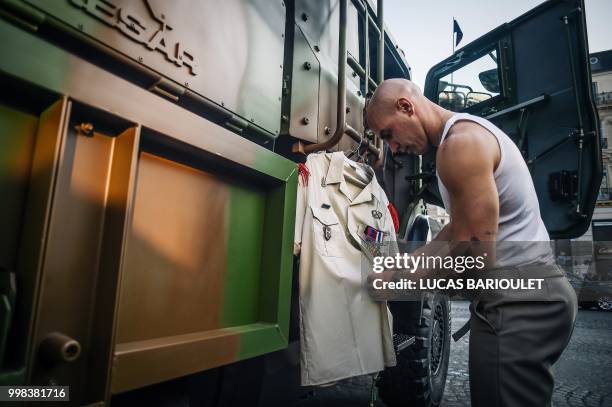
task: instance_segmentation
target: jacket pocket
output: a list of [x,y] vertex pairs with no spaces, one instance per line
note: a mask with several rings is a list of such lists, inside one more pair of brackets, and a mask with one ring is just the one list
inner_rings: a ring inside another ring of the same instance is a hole
[[325,209],[310,205],[313,217],[313,238],[317,252],[320,256],[327,257],[342,257],[342,248],[344,237],[344,233],[343,228],[338,219],[331,208]]

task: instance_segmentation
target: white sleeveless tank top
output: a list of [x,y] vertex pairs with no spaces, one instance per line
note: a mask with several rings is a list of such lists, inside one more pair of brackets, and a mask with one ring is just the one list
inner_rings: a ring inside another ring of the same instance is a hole
[[[452,116],[446,123],[441,139],[440,144],[445,140],[450,128],[458,121],[465,120],[475,122],[489,131],[497,139],[500,149],[500,160],[497,168],[494,173],[494,177],[499,199],[499,220],[497,240],[499,242],[496,255],[496,267],[521,265],[538,261],[552,261],[552,252],[550,246],[550,239],[540,214],[538,199],[529,170],[519,150],[512,140],[500,129],[486,119],[465,113],[459,113]],[[451,206],[448,191],[438,175],[438,184],[441,197],[449,215]]]

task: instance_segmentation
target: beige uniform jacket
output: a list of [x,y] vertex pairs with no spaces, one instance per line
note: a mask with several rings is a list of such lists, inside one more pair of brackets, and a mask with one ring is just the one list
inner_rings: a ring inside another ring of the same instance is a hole
[[299,282],[300,289],[301,375],[302,385],[316,385],[353,376],[367,374],[383,370],[385,366],[395,366],[395,357],[392,341],[392,319],[386,303],[372,301],[363,287],[362,259],[361,250],[366,227],[370,226],[385,233],[384,242],[396,248],[393,220],[387,208],[388,202],[370,167],[348,160],[342,152],[312,154],[308,156],[306,165],[310,173],[306,186],[300,179],[298,191],[294,252],[300,255]]

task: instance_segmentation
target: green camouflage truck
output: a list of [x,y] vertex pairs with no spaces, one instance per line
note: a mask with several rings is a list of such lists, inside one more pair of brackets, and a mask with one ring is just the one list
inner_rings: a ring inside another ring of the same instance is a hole
[[[391,153],[364,126],[362,111],[367,97],[384,78],[412,78],[405,56],[384,26],[382,0],[177,0],[1,0],[0,15],[0,385],[68,386],[71,405],[290,405],[300,395],[297,290],[292,253],[297,166],[312,151],[353,151],[376,168],[379,181],[400,213],[399,242],[427,241],[436,231],[436,223],[426,216],[425,204],[441,204],[436,184],[434,154],[418,157]],[[588,229],[601,177],[600,145],[590,83],[583,1],[551,0],[460,49],[429,72],[424,94],[446,107],[487,117],[515,139],[531,169],[546,225],[553,239],[578,236]],[[384,371],[377,384],[386,405],[438,405],[442,399],[450,349],[449,299],[428,294],[419,302],[391,303],[398,340],[398,366]],[[446,24],[432,20],[432,30]]]

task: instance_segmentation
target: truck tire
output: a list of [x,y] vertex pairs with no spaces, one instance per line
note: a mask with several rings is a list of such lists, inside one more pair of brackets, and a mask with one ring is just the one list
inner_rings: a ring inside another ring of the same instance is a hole
[[390,407],[421,406],[438,406],[442,399],[448,370],[451,332],[450,303],[447,297],[439,295],[427,295],[423,301],[423,308],[421,314],[419,304],[414,302],[398,302],[389,304],[394,320],[394,332],[415,335],[415,343],[400,352],[397,356],[397,365],[384,370],[377,383],[380,398]]

